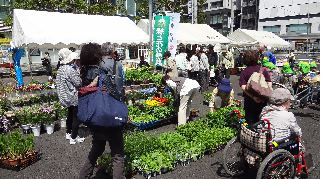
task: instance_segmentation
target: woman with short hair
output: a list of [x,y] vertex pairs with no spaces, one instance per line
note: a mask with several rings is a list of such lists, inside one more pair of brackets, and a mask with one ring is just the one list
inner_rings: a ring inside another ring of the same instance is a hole
[[[247,50],[249,51],[245,51],[244,56],[244,60],[243,58],[244,63],[247,67],[241,72],[240,77],[239,84],[243,91],[244,102],[245,118],[247,123],[249,124],[253,124],[259,121],[259,117],[262,110],[266,105],[267,101],[268,100],[254,94],[249,93],[246,89],[246,86],[248,81],[254,72],[258,72],[260,71],[262,67],[258,64],[258,62],[260,58],[257,52],[256,52],[252,50]],[[270,75],[268,71],[262,69],[264,77],[265,77],[265,81],[270,83],[269,85],[271,85],[271,81]]]

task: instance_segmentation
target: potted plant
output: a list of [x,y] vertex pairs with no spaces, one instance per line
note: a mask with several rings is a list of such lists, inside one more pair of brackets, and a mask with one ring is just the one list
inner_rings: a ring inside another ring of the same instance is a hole
[[68,110],[66,107],[60,106],[62,105],[58,102],[56,102],[55,101],[54,106],[56,110],[57,115],[60,122],[60,126],[61,128],[65,128],[66,126],[66,122],[67,118]]
[[44,107],[40,109],[41,122],[44,124],[47,132],[47,134],[52,134],[54,131],[54,127],[55,115],[54,111],[55,112],[52,106],[47,106],[49,107]]
[[31,121],[31,128],[33,132],[34,136],[40,136],[40,126],[42,118],[41,115],[42,115],[41,112],[37,111],[29,111],[29,114],[32,114]]
[[7,137],[7,143],[6,143],[8,150],[7,157],[8,155],[8,164],[12,166],[18,166],[20,160],[25,153],[24,141],[22,137],[22,134],[18,131],[14,131],[10,133],[9,133]]
[[30,120],[28,114],[28,110],[27,112],[26,108],[22,108],[22,109],[17,111],[15,114],[16,118],[18,119],[22,129],[23,129],[23,133],[28,134],[30,131]]

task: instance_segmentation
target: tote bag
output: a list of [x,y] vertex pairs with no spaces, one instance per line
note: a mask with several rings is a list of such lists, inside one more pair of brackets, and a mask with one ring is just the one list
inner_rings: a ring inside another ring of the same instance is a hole
[[246,86],[246,90],[250,92],[250,93],[255,95],[258,96],[262,97],[269,98],[272,92],[272,89],[270,85],[266,82],[265,77],[263,74],[263,70],[261,67],[259,72],[254,72],[249,79]]
[[[106,77],[105,73],[100,73],[99,80],[99,86],[97,91],[81,97],[79,97],[78,102],[78,111],[77,116],[80,121],[86,125],[91,126],[112,127],[116,127],[124,125],[128,120],[128,109],[126,104],[116,99],[103,89],[103,81]],[[108,74],[107,77],[108,79]]]

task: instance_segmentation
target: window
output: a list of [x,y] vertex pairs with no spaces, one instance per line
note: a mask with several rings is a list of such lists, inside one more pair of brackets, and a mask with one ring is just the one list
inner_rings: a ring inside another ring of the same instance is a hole
[[219,14],[215,15],[211,15],[210,20],[210,24],[217,24],[222,23],[222,19],[223,20],[221,15]]
[[308,30],[308,33],[311,33],[311,24],[307,25],[309,24],[289,24],[291,25],[287,25],[286,28],[287,33],[290,32],[291,32],[299,34],[307,33]]
[[211,4],[211,8],[216,8],[223,7],[223,1],[219,1],[217,2],[212,2]]
[[9,0],[0,0],[0,5],[3,6],[9,6]]
[[278,26],[264,26],[263,29],[265,31],[271,32],[275,34],[279,35],[281,30],[281,26],[277,25]]

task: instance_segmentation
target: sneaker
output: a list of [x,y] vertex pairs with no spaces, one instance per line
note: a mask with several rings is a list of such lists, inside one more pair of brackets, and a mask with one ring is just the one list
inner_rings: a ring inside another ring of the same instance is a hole
[[74,139],[70,139],[70,144],[73,144],[71,145],[78,143],[82,143],[85,139],[86,138],[81,138],[78,136]]
[[69,140],[71,139],[71,134],[67,133],[66,134],[66,139]]

